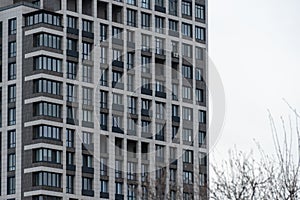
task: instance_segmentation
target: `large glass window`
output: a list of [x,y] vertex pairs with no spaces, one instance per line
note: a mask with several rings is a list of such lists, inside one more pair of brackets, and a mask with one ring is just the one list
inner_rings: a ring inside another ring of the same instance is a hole
[[45,125],[34,126],[34,138],[45,138],[57,140],[61,140],[61,128],[53,126]]
[[37,116],[47,116],[51,117],[60,118],[61,116],[61,105],[47,102],[39,102],[34,104],[34,115]]
[[8,31],[9,35],[13,35],[17,33],[17,20],[15,17],[14,19],[10,19],[8,22],[9,26],[8,24]]
[[141,0],[141,7],[143,8],[150,9],[150,2],[152,1],[148,0]]
[[33,185],[36,186],[45,186],[52,187],[61,188],[61,174],[49,172],[35,172],[33,175]]
[[127,9],[127,25],[135,27],[136,25],[137,18],[136,15],[136,11],[129,9]]
[[15,171],[16,169],[16,155],[14,152],[13,154],[9,154],[8,157],[8,171]]
[[37,13],[33,15],[31,15],[26,17],[25,22],[26,22],[26,26],[29,26],[40,23],[44,23],[56,26],[61,26],[61,17],[59,16],[48,13]]
[[181,10],[182,10],[182,14],[185,15],[191,16],[192,14],[192,8],[191,10],[192,6],[190,2],[188,2],[182,1],[182,5]]
[[34,65],[35,70],[46,70],[58,72],[62,72],[62,61],[59,59],[54,58],[45,56],[38,56],[40,57],[35,57],[34,60],[35,60]]
[[8,88],[8,103],[11,103],[16,102],[16,85],[9,85]]
[[8,132],[8,148],[15,148],[16,146],[16,131],[15,130],[11,130],[9,131]]
[[195,17],[198,19],[204,20],[205,18],[205,7],[201,5],[195,5]]
[[61,151],[49,149],[41,148],[42,149],[37,149],[33,151],[34,153],[34,162],[46,162],[58,164],[61,164]]
[[62,83],[55,81],[45,79],[42,79],[34,81],[34,88],[36,93],[45,93],[57,95],[61,95],[61,89]]
[[201,27],[197,27],[196,25],[195,30],[195,35],[196,39],[201,41],[205,41],[205,29]]
[[149,30],[151,26],[151,15],[146,13],[141,13],[141,26],[144,30],[145,29]]
[[61,37],[59,36],[54,35],[46,33],[40,33],[42,34],[38,34],[36,40],[36,46],[39,47],[44,46],[42,47],[47,47],[55,49],[61,49]]
[[8,126],[16,125],[16,108],[9,108],[8,111]]
[[70,175],[67,175],[66,178],[66,193],[73,194],[74,192],[74,176]]
[[182,28],[181,26],[182,33],[183,35],[188,37],[192,37],[192,25],[184,23],[182,23]]
[[8,46],[9,48],[9,58],[16,57],[16,53],[17,49],[16,41],[12,41],[14,42],[9,42]]
[[8,80],[15,80],[16,78],[16,73],[17,75],[16,68],[16,63],[9,63],[8,68]]

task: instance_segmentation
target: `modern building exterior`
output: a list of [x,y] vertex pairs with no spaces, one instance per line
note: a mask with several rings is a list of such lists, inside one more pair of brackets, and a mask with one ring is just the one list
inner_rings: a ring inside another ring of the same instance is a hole
[[1,129],[1,159],[0,170],[1,184],[0,199],[49,200],[129,199],[148,199],[193,200],[208,199],[208,155],[208,127],[206,123],[208,117],[207,72],[207,0],[0,0],[0,49]]

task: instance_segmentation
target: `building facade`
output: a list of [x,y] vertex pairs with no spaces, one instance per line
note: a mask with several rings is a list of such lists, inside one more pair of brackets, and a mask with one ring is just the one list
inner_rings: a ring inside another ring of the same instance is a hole
[[208,199],[208,155],[208,128],[207,62],[207,2],[202,0],[51,0],[1,0],[0,5],[0,58],[1,74],[0,78],[1,100],[1,138],[1,184],[0,199],[49,200],[74,199],[129,199],[167,199],[174,200]]

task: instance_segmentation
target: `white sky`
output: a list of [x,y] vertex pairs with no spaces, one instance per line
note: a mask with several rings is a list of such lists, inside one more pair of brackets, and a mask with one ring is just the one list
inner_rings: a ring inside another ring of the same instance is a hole
[[218,142],[213,155],[218,159],[227,154],[228,149],[237,145],[237,148],[246,151],[256,146],[253,141],[254,137],[263,147],[268,153],[273,150],[271,133],[268,118],[267,109],[270,109],[274,117],[279,121],[280,115],[287,116],[291,113],[281,98],[287,99],[296,109],[300,110],[300,13],[300,0],[292,0],[209,0],[209,53],[221,76],[225,88],[226,100],[226,119],[222,134]]

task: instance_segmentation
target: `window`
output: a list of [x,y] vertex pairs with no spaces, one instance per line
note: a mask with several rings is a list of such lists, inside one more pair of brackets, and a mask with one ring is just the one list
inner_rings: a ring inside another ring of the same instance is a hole
[[78,108],[76,107],[71,106],[67,106],[67,108],[66,113],[67,111],[67,116],[66,116],[69,121],[72,121],[69,123],[74,123],[77,118],[77,112]]
[[151,101],[146,99],[142,99],[142,105],[141,106],[143,110],[150,110],[151,106]]
[[60,118],[61,116],[61,105],[47,102],[39,102],[34,104],[34,116],[47,116],[51,117]]
[[176,195],[176,191],[172,191],[174,190],[170,191],[170,200],[176,200],[177,199]]
[[[61,20],[60,16],[55,15],[47,13],[40,13],[42,12],[34,14],[33,15],[27,16],[25,20],[26,26],[29,26],[40,23],[44,23],[56,26],[61,26]],[[38,1],[32,1],[35,2],[40,2]]]
[[147,90],[151,90],[151,88],[150,79],[142,77],[142,89]]
[[129,70],[134,68],[134,53],[127,53],[127,69],[129,69]]
[[128,101],[127,99],[128,107],[128,113],[135,114],[136,114],[136,109],[137,99],[134,97],[128,96]]
[[182,113],[184,121],[185,120],[192,121],[193,119],[193,113],[192,115],[193,110],[191,108],[183,107],[182,112],[184,113]]
[[107,160],[106,158],[105,158],[100,158],[100,175],[103,176],[107,176],[108,172],[108,168],[107,165],[108,167]]
[[61,89],[62,83],[50,80],[45,79],[42,79],[34,81],[34,88],[36,93],[46,93],[56,95],[61,95]]
[[134,43],[135,41],[135,32],[133,31],[127,30],[127,42],[131,42]]
[[198,19],[205,20],[205,7],[201,5],[195,5],[195,17]]
[[93,166],[93,157],[94,156],[90,155],[83,154],[82,157],[82,161],[83,167],[85,167],[92,168]]
[[178,85],[176,84],[172,84],[172,100],[178,100]]
[[155,5],[157,6],[164,7],[164,0],[155,0]]
[[106,47],[100,47],[100,63],[103,64],[107,64],[107,60],[108,58],[107,53],[108,51]]
[[151,57],[142,56],[141,61],[141,66],[142,64],[141,68],[142,67],[141,71],[144,73],[150,73],[150,69]]
[[116,194],[122,195],[123,193],[123,184],[119,182],[114,183],[116,184]]
[[169,151],[170,149],[170,156],[169,156],[171,160],[176,160],[177,158],[177,147],[170,147]]
[[182,23],[182,28],[181,26],[182,32],[183,35],[188,37],[192,37],[192,25],[184,23]]
[[202,166],[207,166],[207,157],[205,153],[199,153],[199,165]]
[[67,16],[67,26],[68,28],[77,29],[77,18],[71,16]]
[[8,31],[9,35],[13,35],[17,33],[17,20],[15,17],[14,19],[10,19],[8,22],[9,25],[8,26],[9,30]]
[[34,57],[35,63],[34,61],[35,69],[36,70],[42,70],[40,69],[46,70],[58,72],[62,72],[62,61],[58,59],[50,57],[44,56]]
[[86,122],[93,122],[93,111],[84,109],[82,111],[82,116],[83,114],[82,120]]
[[120,50],[114,49],[113,50],[113,60],[116,61],[122,61],[122,52]]
[[183,200],[189,200],[193,199],[193,194],[191,193],[183,192]]
[[141,13],[141,27],[144,29],[149,30],[151,26],[151,15],[146,13]]
[[165,105],[163,103],[157,102],[156,103],[156,118],[159,119],[164,119],[165,117],[165,112],[164,114],[165,109]]
[[101,130],[107,130],[108,115],[104,113],[100,113],[100,126]]
[[66,165],[74,165],[74,161],[75,153],[71,152],[66,152]]
[[93,31],[93,22],[86,20],[82,20],[82,29],[83,31],[92,33]]
[[198,81],[202,81],[203,80],[202,77],[202,69],[198,68],[196,68],[195,71],[196,72],[195,75],[195,79]]
[[113,115],[112,118],[112,126],[116,128],[122,128],[123,120],[121,116]]
[[193,184],[193,173],[192,172],[184,171],[183,172],[183,183],[186,184]]
[[74,176],[70,175],[66,175],[66,193],[73,194],[74,192]]
[[189,150],[183,150],[183,154],[182,159],[184,163],[188,163],[192,164],[193,162],[193,151]]
[[67,50],[72,51],[77,51],[77,41],[73,39],[67,38]]
[[150,130],[151,126],[149,121],[142,121],[144,120],[141,121],[142,127],[142,132],[145,133],[150,133]]
[[195,30],[195,34],[196,40],[205,41],[205,29],[201,27],[197,27],[196,25]]
[[17,46],[16,45],[16,41],[12,41],[14,42],[9,42],[8,46],[9,44],[9,58],[16,57]]
[[93,179],[91,178],[83,177],[82,180],[82,190],[93,190]]
[[37,172],[33,174],[34,179],[33,180],[34,184],[32,185],[37,186],[45,186],[52,187],[61,188],[61,174],[49,172]]
[[136,120],[129,118],[127,120],[127,127],[128,131],[131,131],[130,135],[131,134],[136,134],[131,132],[135,132],[136,130]]
[[164,49],[165,51],[164,43],[165,43],[164,39],[156,37],[155,40],[155,53],[160,55],[164,55]]
[[173,139],[177,136],[179,129],[177,126],[172,126],[172,139]]
[[14,152],[13,154],[9,154],[8,157],[8,171],[15,171],[16,167],[16,155]]
[[198,136],[198,140],[199,146],[206,145],[206,133],[203,131],[199,131]]
[[9,108],[8,111],[8,126],[11,126],[16,124],[16,108]]
[[75,85],[71,84],[67,84],[67,95],[66,93],[67,97],[67,101],[70,102],[77,102],[77,87]]
[[160,81],[156,80],[156,91],[159,92],[165,92],[165,86],[163,85],[165,85],[163,81]]
[[201,110],[199,111],[198,112],[198,122],[201,123],[206,123],[206,112]]
[[122,40],[122,33],[124,31],[120,28],[116,27],[112,27],[112,36],[113,38]]
[[178,32],[178,21],[173,20],[169,20],[169,30],[176,32]]
[[100,41],[102,42],[107,40],[108,32],[108,26],[105,24],[100,24]]
[[207,180],[206,174],[200,173],[199,176],[199,185],[201,186],[205,186],[207,181],[206,178]]
[[182,44],[182,52],[183,56],[185,56],[191,58],[192,56],[192,46],[187,44]]
[[127,194],[128,200],[135,200],[136,198],[136,185],[130,184],[128,184],[128,188],[126,189],[128,189]]
[[188,79],[192,79],[192,67],[190,66],[183,65],[182,68],[182,73],[183,77]]
[[100,182],[100,192],[103,193],[108,193],[108,181],[102,180]]
[[160,145],[158,145],[154,146],[156,147],[156,160],[160,162],[164,162],[165,152],[165,147]]
[[159,33],[164,33],[164,18],[156,16],[155,17],[155,31]]
[[182,5],[181,10],[182,10],[182,14],[185,15],[191,16],[192,15],[191,8],[192,7],[190,2],[188,2],[182,1]]
[[142,51],[145,51],[150,52],[151,48],[150,49],[151,45],[151,36],[142,34]]
[[15,130],[11,130],[9,131],[8,132],[8,148],[15,148],[16,146],[16,131]]
[[83,132],[82,135],[82,143],[85,144],[92,144],[93,142],[93,134],[88,132]]
[[165,139],[165,125],[160,123],[156,123],[155,126],[156,124],[155,128],[156,126],[156,140],[164,141]]
[[119,105],[123,105],[123,95],[117,93],[113,93],[113,104]]
[[121,72],[113,71],[112,74],[112,79],[113,87],[118,83],[122,83],[122,73]]
[[55,49],[61,49],[61,37],[59,36],[54,35],[46,33],[42,33],[37,35],[36,44],[37,47],[47,47]]
[[142,182],[146,182],[148,177],[148,166],[144,164],[142,164],[141,167],[141,180]]
[[50,163],[61,164],[61,152],[56,150],[41,148],[42,149],[37,149],[33,151],[34,158],[34,162],[46,162]]
[[137,169],[136,168],[136,164],[132,162],[128,162],[127,165],[127,179],[130,180],[136,180],[136,174],[135,174]]
[[90,83],[94,82],[92,81],[93,79],[93,68],[91,66],[83,65],[82,72],[82,77],[83,75],[82,80],[85,82]]
[[34,138],[44,138],[57,140],[61,140],[61,128],[53,126],[45,125],[34,126]]
[[116,160],[115,163],[115,178],[122,178],[122,161],[118,160]]
[[9,85],[8,88],[8,103],[11,103],[16,102],[16,85]]
[[86,105],[92,105],[93,103],[93,89],[85,87],[83,87],[82,90],[83,100],[83,104]]
[[103,86],[108,86],[108,70],[106,69],[100,69],[101,72],[99,73],[101,74],[100,81],[100,85]]
[[182,140],[186,142],[193,142],[193,134],[191,129],[187,129],[183,128],[182,133]]
[[169,181],[172,183],[176,183],[176,178],[177,174],[176,169],[170,169],[170,177]]
[[107,105],[108,99],[108,92],[104,91],[100,91],[100,108],[106,108],[109,106]]
[[172,105],[172,116],[177,117],[179,116],[179,106],[177,105]]
[[129,9],[127,9],[127,25],[131,26],[136,27],[136,20],[137,22],[136,15],[136,11]]
[[74,139],[75,131],[70,129],[66,129],[66,146],[71,148],[74,147]]
[[92,44],[85,42],[82,43],[82,48],[83,60],[91,60]]
[[7,193],[8,195],[15,194],[16,192],[16,182],[15,177],[8,177],[7,180]]
[[183,86],[182,89],[182,98],[184,99],[191,100],[192,98],[192,88]]
[[141,7],[143,8],[150,9],[150,0],[141,0]]
[[127,0],[127,2],[126,0],[127,4],[134,5],[136,5],[136,0]]
[[134,75],[127,74],[127,89],[128,91],[132,91],[133,93],[134,89]]
[[8,70],[8,80],[15,80],[16,78],[16,63],[9,63]]
[[201,102],[205,101],[204,100],[204,93],[202,89],[196,89],[196,95],[195,93],[196,97],[196,101]]

